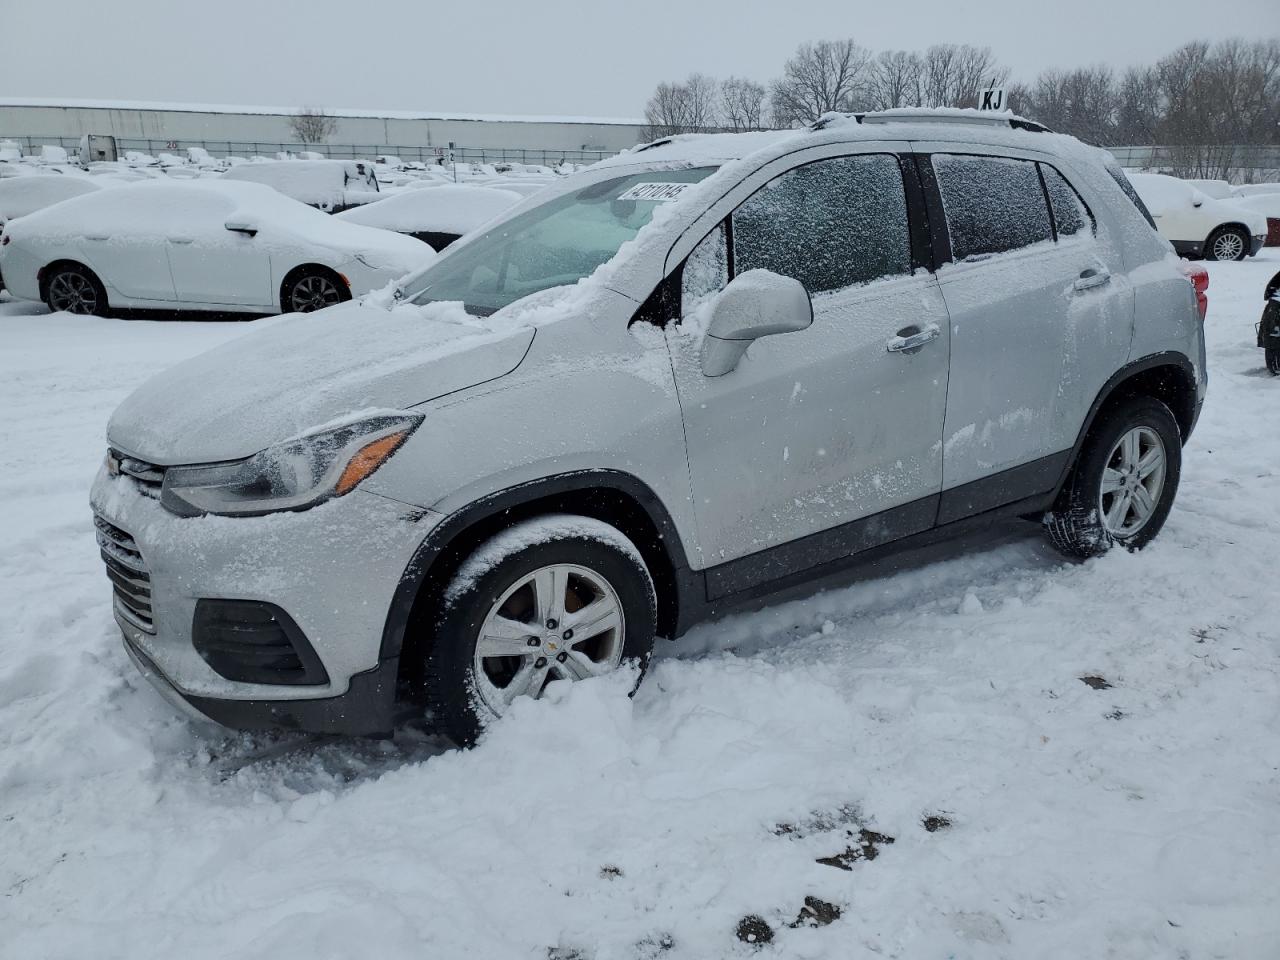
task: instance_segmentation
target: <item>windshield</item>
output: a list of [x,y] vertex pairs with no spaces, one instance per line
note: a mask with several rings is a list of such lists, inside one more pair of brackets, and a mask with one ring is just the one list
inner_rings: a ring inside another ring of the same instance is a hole
[[405,292],[406,298],[419,304],[435,301],[461,301],[469,312],[485,316],[531,294],[554,287],[576,283],[608,261],[649,222],[658,204],[676,199],[683,188],[674,185],[695,183],[714,173],[715,166],[676,170],[646,171],[591,184],[530,209],[499,224],[448,256],[416,278]]

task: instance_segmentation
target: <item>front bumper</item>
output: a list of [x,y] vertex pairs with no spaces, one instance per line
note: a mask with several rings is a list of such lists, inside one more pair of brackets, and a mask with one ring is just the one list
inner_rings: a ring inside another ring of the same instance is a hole
[[[113,608],[131,658],[167,699],[200,716],[241,729],[289,728],[328,733],[367,734],[390,730],[398,659],[379,660],[379,648],[395,590],[417,547],[439,519],[438,515],[360,490],[308,511],[253,518],[180,518],[168,513],[129,476],[110,477],[103,468],[94,483],[91,501],[95,513],[133,538],[149,576],[150,624],[145,623],[117,592]],[[325,683],[284,685],[240,682],[221,675],[200,655],[192,641],[196,604],[202,598],[257,601],[281,607],[297,625],[324,666]]]

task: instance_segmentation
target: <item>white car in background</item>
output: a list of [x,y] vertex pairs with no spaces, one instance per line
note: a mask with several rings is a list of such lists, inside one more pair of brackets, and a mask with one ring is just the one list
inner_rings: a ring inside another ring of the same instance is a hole
[[28,215],[53,204],[99,190],[104,185],[101,180],[76,176],[40,175],[36,176],[17,177],[0,180],[0,229],[8,221]]
[[1267,231],[1266,218],[1260,214],[1226,201],[1211,198],[1186,181],[1166,175],[1133,173],[1128,178],[1153,217],[1159,233],[1170,241],[1178,255],[1213,260],[1242,260],[1256,253],[1263,245]]
[[362,295],[429,264],[437,256],[429,246],[411,238],[342,222],[288,198],[264,185],[214,180],[181,182],[149,182],[93,192],[11,222],[0,237],[0,268],[14,297],[45,302],[55,311],[102,315],[113,309],[198,310],[253,313],[308,312]]
[[465,234],[502,213],[524,199],[518,192],[482,186],[443,184],[429,188],[407,189],[378,201],[336,214],[334,218],[350,223],[407,234],[441,251]]
[[237,165],[222,174],[222,180],[253,182],[263,184],[292,199],[327,212],[335,212],[378,199],[378,183],[370,164],[360,161],[299,159],[273,160],[255,158],[257,162]]
[[1228,202],[1234,205],[1265,216],[1267,225],[1267,235],[1263,245],[1270,247],[1280,246],[1280,192],[1260,192],[1258,193],[1238,195]]

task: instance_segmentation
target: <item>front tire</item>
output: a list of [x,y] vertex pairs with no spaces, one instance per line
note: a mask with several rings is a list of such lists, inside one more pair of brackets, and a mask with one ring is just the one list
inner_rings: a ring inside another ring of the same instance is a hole
[[1205,244],[1205,259],[1215,261],[1242,261],[1249,255],[1250,238],[1246,232],[1238,227],[1222,227],[1212,233]]
[[1071,474],[1052,511],[1044,517],[1045,530],[1053,546],[1067,556],[1079,559],[1099,555],[1118,544],[1132,551],[1141,550],[1158,534],[1173,504],[1180,476],[1181,436],[1177,423],[1166,405],[1148,396],[1129,400],[1110,413],[1104,422],[1095,426],[1083,446]]
[[308,313],[351,300],[350,288],[333,272],[319,268],[303,268],[286,280],[281,293],[281,312]]
[[447,590],[435,624],[433,644],[426,671],[427,701],[437,728],[463,747],[473,744],[488,724],[505,714],[517,697],[540,697],[550,682],[583,679],[612,672],[626,662],[636,662],[642,675],[652,651],[656,627],[656,594],[651,576],[636,548],[616,529],[600,521],[578,516],[556,515],[519,523],[481,545],[462,565]]
[[53,312],[66,312],[78,315],[106,316],[108,305],[105,287],[91,270],[78,264],[63,264],[54,269],[45,284],[45,303]]

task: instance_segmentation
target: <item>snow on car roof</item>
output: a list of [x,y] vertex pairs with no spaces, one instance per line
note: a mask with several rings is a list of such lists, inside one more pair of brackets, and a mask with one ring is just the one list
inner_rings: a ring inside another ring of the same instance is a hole
[[739,133],[682,134],[644,144],[593,164],[589,169],[651,165],[718,165],[749,157],[762,161],[805,147],[840,142],[899,140],[968,142],[1042,150],[1059,154],[1087,154],[1092,160],[1105,153],[1070,136],[1052,133],[1015,114],[962,108],[941,109],[905,108],[866,114],[826,114],[813,126],[794,130]]
[[347,222],[401,232],[440,232],[463,235],[524,199],[520,193],[493,187],[443,184],[429,188],[406,190],[377,201],[336,214],[336,218]]

